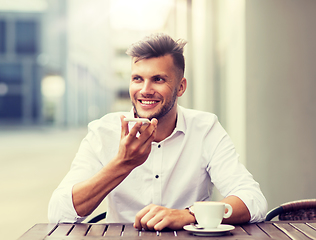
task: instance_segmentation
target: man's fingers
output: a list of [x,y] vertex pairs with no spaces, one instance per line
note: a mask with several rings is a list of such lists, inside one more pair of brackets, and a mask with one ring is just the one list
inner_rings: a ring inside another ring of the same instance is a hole
[[158,121],[157,119],[152,119],[150,123],[148,124],[144,124],[141,122],[137,122],[129,131],[128,127],[128,123],[124,121],[124,120],[123,116],[121,119],[122,125],[122,136],[126,136],[131,140],[135,138],[136,138],[138,131],[140,134],[138,137],[138,138],[142,144],[146,143],[149,139],[150,137],[152,142],[153,139],[151,137],[154,133],[157,127]]
[[152,145],[150,144],[154,141],[156,133],[156,130],[154,130],[154,132],[147,139],[142,145],[140,149],[140,151],[146,152],[148,151],[150,152]]
[[152,119],[151,123],[147,126],[145,130],[141,131],[141,133],[139,137],[140,140],[144,142],[148,141],[148,138],[149,140],[154,133],[154,137],[155,136],[156,128],[157,130],[157,125],[158,121],[156,119]]
[[125,136],[129,133],[128,128],[128,122],[125,122],[124,120],[125,116],[123,115],[120,116],[121,124],[121,138]]
[[157,231],[161,231],[165,228],[169,226],[170,223],[164,218],[160,219],[159,221],[155,222],[155,226],[154,224],[153,229]]
[[149,230],[153,230],[160,231],[166,227],[166,221],[164,219],[163,215],[159,213],[152,215],[151,218],[143,225],[147,225],[146,226]]
[[135,138],[137,134],[142,126],[143,125],[142,122],[136,122],[135,124],[130,131],[129,136],[127,137],[134,138]]
[[121,122],[121,138],[128,136],[131,140],[131,138],[135,138],[137,133],[140,129],[142,127],[142,123],[141,122],[137,122],[130,131],[128,126],[129,122],[123,120],[126,118],[126,117],[122,115],[120,116]]
[[147,230],[153,230],[160,231],[167,227],[174,230],[182,229],[182,227],[195,221],[195,218],[186,210],[182,210],[172,209],[152,204],[143,209],[136,215],[134,227],[140,230],[144,229]]
[[136,216],[135,219],[134,227],[140,230],[144,229],[145,230],[161,230],[166,227],[167,227],[168,221],[164,219],[165,210],[166,208],[152,204],[139,211]]
[[157,128],[158,120],[154,118],[150,121],[150,123],[143,124],[141,128],[140,129],[140,133],[144,132],[147,128],[152,129],[152,128],[156,129]]
[[140,222],[143,229],[148,230],[155,230],[155,225],[162,220],[163,217],[158,213],[160,212],[156,212],[155,209],[151,208],[141,219]]
[[141,220],[146,214],[147,213],[149,212],[150,208],[148,205],[147,207],[146,207],[141,210],[136,214],[135,219],[134,227],[138,229],[138,230],[142,230],[143,226],[142,228]]
[[159,219],[157,216],[157,213],[155,209],[155,205],[151,205],[153,204],[149,205],[144,208],[137,213],[135,219],[134,227],[140,230],[144,229],[145,230],[154,230],[154,226]]

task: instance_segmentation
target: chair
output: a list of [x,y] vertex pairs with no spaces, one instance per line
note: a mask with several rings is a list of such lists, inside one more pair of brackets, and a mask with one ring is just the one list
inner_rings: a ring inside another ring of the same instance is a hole
[[272,220],[274,217],[279,216],[279,220],[315,220],[316,218],[316,199],[307,199],[303,200],[300,200],[284,203],[268,212],[268,213],[265,220],[268,221]]
[[96,223],[106,218],[106,212],[104,212],[96,216],[87,222],[90,223]]

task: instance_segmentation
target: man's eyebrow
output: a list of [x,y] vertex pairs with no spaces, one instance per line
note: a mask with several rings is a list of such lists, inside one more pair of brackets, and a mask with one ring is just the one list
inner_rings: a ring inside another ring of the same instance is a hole
[[164,78],[168,78],[168,75],[166,74],[157,74],[153,76],[152,77],[152,78],[156,78],[159,77]]
[[138,74],[131,74],[132,77],[142,77]]
[[[161,74],[156,74],[150,77],[150,78],[154,79],[152,78],[164,78],[164,79],[168,78],[168,75],[163,73]],[[131,77],[134,78],[136,77],[143,78],[140,74],[135,73],[134,75],[132,72]]]

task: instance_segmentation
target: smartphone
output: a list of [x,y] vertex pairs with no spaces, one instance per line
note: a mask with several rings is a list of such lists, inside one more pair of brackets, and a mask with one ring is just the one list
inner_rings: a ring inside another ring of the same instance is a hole
[[149,124],[150,122],[150,120],[146,118],[124,118],[124,121],[133,122],[142,122],[143,124],[147,124],[145,123]]

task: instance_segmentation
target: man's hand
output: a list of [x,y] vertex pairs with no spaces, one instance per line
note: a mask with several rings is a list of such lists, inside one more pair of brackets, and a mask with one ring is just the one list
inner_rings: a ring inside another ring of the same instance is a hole
[[182,227],[189,224],[195,222],[195,217],[189,213],[189,211],[185,209],[182,210],[172,209],[152,204],[147,206],[137,213],[135,220],[134,227],[141,231],[143,229],[148,230],[153,230],[160,231],[165,228],[169,228],[174,230],[178,230],[184,228]]
[[[130,166],[132,169],[144,163],[148,157],[151,150],[151,144],[154,139],[156,135],[156,131],[158,122],[157,119],[152,119],[149,124],[142,124],[141,122],[137,122],[129,132],[128,126],[128,122],[124,121],[125,116],[121,116],[121,127],[122,125],[121,133],[121,137],[119,149],[117,157],[125,166]],[[137,136],[137,134],[139,131],[141,135]]]
[[[78,215],[81,216],[86,216],[92,213],[92,212],[110,192],[122,182],[134,168],[145,162],[151,150],[151,142],[155,139],[157,125],[158,121],[153,118],[149,124],[136,123],[129,133],[128,122],[122,120],[126,117],[121,116],[122,127],[120,144],[118,154],[96,174],[90,178],[82,182],[75,184],[72,192],[73,204]],[[137,136],[138,132],[142,133],[138,136]]]

